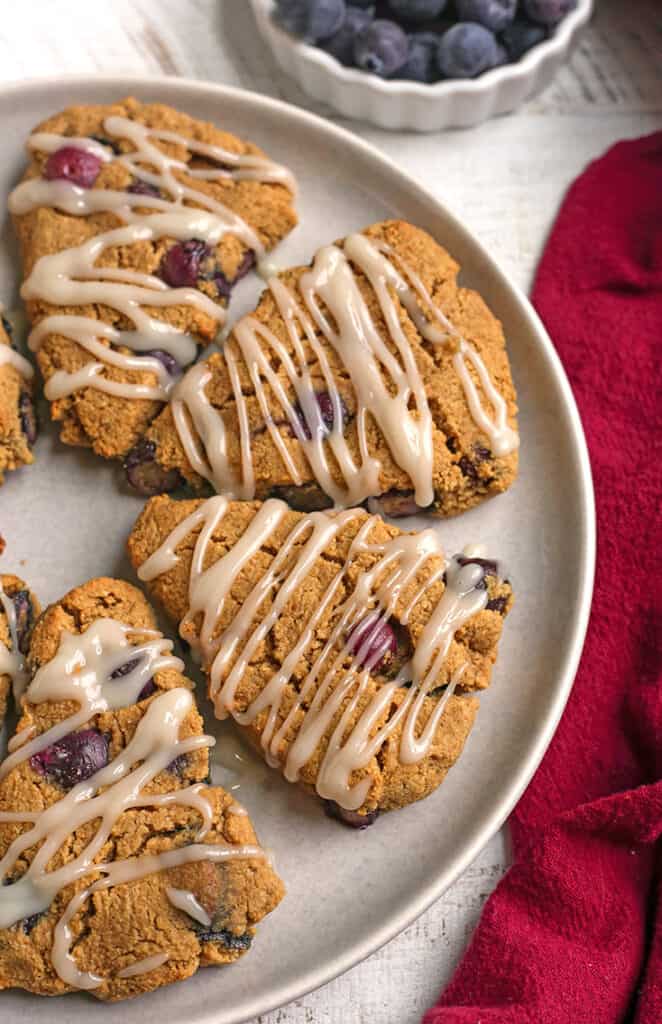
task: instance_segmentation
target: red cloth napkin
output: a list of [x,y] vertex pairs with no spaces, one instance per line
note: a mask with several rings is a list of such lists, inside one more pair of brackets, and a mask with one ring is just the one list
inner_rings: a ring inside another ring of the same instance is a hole
[[662,132],[641,139],[619,143],[586,170],[568,192],[538,270],[532,298],[563,360],[579,406],[587,438],[595,483],[598,527],[598,560],[593,608],[584,653],[566,712],[543,762],[510,820],[515,862],[487,904],[469,949],[438,1004],[425,1015],[425,1024],[662,1024],[662,903],[656,887],[662,875],[662,850],[655,845],[662,832],[662,626],[659,516],[662,463],[660,400],[660,359],[662,352]]

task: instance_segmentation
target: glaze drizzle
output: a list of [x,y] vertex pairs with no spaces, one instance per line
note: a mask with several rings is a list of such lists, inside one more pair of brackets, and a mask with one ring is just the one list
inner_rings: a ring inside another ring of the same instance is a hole
[[[203,191],[179,180],[177,172],[202,182],[249,179],[282,184],[295,195],[296,185],[290,172],[264,157],[235,153],[170,132],[156,130],[124,117],[110,116],[104,122],[103,131],[111,138],[130,141],[136,149],[116,156],[95,140],[35,132],[28,141],[28,148],[51,154],[66,146],[87,150],[103,162],[113,160],[127,168],[138,181],[159,191],[154,195],[82,187],[66,180],[30,179],[19,184],[10,195],[9,210],[17,216],[46,205],[76,216],[111,211],[124,225],[99,234],[80,245],[39,258],[21,289],[22,297],[60,306],[106,305],[124,315],[134,327],[123,331],[94,318],[65,314],[48,315],[32,330],[27,343],[36,352],[47,335],[60,334],[77,343],[95,357],[74,374],[59,369],[49,378],[44,391],[49,400],[61,398],[85,386],[121,397],[166,400],[175,381],[157,358],[127,354],[120,347],[138,353],[158,349],[172,355],[182,368],[193,360],[198,349],[195,337],[149,314],[145,307],[190,306],[209,316],[219,326],[225,322],[225,308],[194,287],[170,288],[161,278],[123,268],[104,268],[97,265],[107,248],[153,241],[166,237],[184,241],[195,239],[214,247],[227,233],[235,236],[259,256],[265,250],[255,230],[242,218]],[[161,151],[157,142],[172,142],[220,165],[215,169],[195,169]],[[154,386],[113,380],[103,372],[108,365],[126,371],[150,371],[157,377]]]
[[[508,409],[476,348],[465,339],[433,301],[420,278],[390,247],[360,234],[350,234],[341,245],[326,246],[317,252],[311,269],[299,278],[298,295],[278,277],[269,278],[268,288],[287,330],[292,353],[266,324],[249,314],[236,324],[232,336],[249,375],[267,431],[295,485],[303,481],[276,422],[285,420],[303,449],[316,481],[338,508],[354,505],[380,493],[380,462],[371,452],[367,433],[372,419],[378,426],[398,466],[406,472],[413,484],[416,502],[422,509],[433,504],[433,422],[423,381],[411,343],[403,327],[393,293],[406,308],[422,337],[436,345],[451,345],[454,364],[473,420],[488,439],[494,455],[503,456],[518,448],[518,435],[508,423]],[[192,368],[174,389],[172,400],[173,419],[186,455],[195,472],[213,484],[217,492],[244,499],[255,497],[255,480],[247,398],[243,392],[233,345],[225,344],[223,352],[239,420],[241,464],[238,470],[230,464],[225,424],[205,393],[212,374],[203,362]],[[322,340],[334,350],[355,392],[359,457],[357,462],[344,437],[341,395]],[[354,266],[369,280],[394,350],[385,343],[359,287]],[[333,424],[325,424],[313,388],[309,351],[321,371],[333,411]],[[283,368],[296,398],[296,409],[273,365],[274,357]],[[270,412],[267,389],[283,412],[277,418]],[[331,463],[340,470],[341,483],[336,480]]]
[[[416,764],[430,751],[439,723],[465,667],[456,672],[424,723],[421,716],[428,696],[437,686],[455,632],[487,604],[487,591],[477,586],[484,576],[479,566],[447,561],[434,531],[400,535],[382,544],[370,538],[378,519],[355,509],[337,513],[316,512],[298,518],[258,583],[247,594],[232,621],[216,636],[225,601],[240,573],[270,539],[289,511],[283,502],[271,499],[263,504],[237,542],[218,560],[209,565],[209,543],[228,510],[228,498],[218,495],[207,500],[180,523],[138,570],[140,579],[151,582],[178,563],[177,547],[194,531],[198,530],[190,570],[188,610],[179,631],[196,622],[196,647],[209,678],[210,693],[218,718],[232,717],[241,725],[251,724],[264,710],[268,714],[260,735],[264,758],[293,783],[330,729],[330,735],[315,784],[318,794],[349,810],[358,810],[368,797],[371,779],[353,780],[353,775],[366,767],[397,727],[402,727],[398,754],[402,764]],[[237,692],[252,658],[315,563],[349,522],[361,522],[343,565],[339,569],[278,670],[244,710],[237,708]],[[394,680],[385,682],[372,693],[370,669],[382,658],[379,650],[369,659],[362,647],[353,651],[347,637],[358,623],[386,623],[421,570],[428,572],[427,579],[397,616],[405,626],[416,606],[445,573],[447,586],[430,613],[413,655]],[[347,595],[335,612],[330,635],[284,707],[286,687],[311,646],[318,625],[338,591]],[[368,552],[376,557],[371,568],[358,572],[355,562]],[[353,714],[366,697],[367,705],[352,725]],[[297,735],[288,743],[293,728]]]
[[[206,785],[200,782],[166,794],[147,793],[147,786],[177,757],[214,744],[213,738],[202,735],[179,738],[182,724],[194,705],[190,692],[181,686],[155,694],[127,745],[113,760],[40,812],[0,811],[0,822],[23,822],[31,826],[15,838],[0,861],[0,879],[11,876],[27,849],[39,845],[26,871],[10,885],[3,887],[0,905],[0,928],[6,928],[31,915],[46,910],[60,890],[90,875],[100,876],[72,896],[55,928],[51,962],[64,982],[81,989],[95,989],[105,979],[79,969],[70,948],[72,942],[71,921],[93,893],[186,863],[207,860],[216,862],[235,857],[264,857],[262,849],[253,845],[235,846],[204,841],[213,823],[212,806],[204,796]],[[172,644],[156,631],[132,627],[111,619],[99,619],[78,635],[63,632],[56,656],[38,669],[25,693],[26,702],[71,701],[79,705],[76,712],[11,753],[0,767],[0,779],[19,764],[81,726],[97,713],[137,703],[147,680],[160,670],[183,670],[183,663],[171,654]],[[153,807],[170,804],[189,806],[199,814],[201,823],[193,843],[163,852],[99,864],[97,858],[122,813],[132,807]],[[75,858],[57,869],[47,870],[50,861],[73,831],[94,822],[98,824],[86,846]],[[119,972],[121,978],[154,969],[157,961],[152,958]],[[147,637],[139,644],[132,643],[130,637]]]

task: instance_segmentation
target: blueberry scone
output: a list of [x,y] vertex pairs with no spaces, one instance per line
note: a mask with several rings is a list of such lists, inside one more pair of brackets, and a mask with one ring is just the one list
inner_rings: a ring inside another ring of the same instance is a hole
[[3,482],[5,472],[34,462],[32,450],[37,434],[37,428],[32,389],[33,367],[14,347],[12,336],[12,324],[3,316],[0,320],[0,486]]
[[32,628],[40,609],[38,600],[22,579],[10,574],[0,574],[0,728],[4,721],[12,688],[16,695],[20,696],[26,677],[24,661]]
[[29,344],[36,352],[53,418],[60,421],[63,442],[89,446],[104,457],[120,457],[131,447],[163,405],[182,370],[217,333],[234,283],[246,274],[263,253],[278,243],[296,224],[293,177],[251,143],[166,106],[127,99],[109,106],[80,106],[67,109],[40,124],[28,140],[30,162],[23,180],[11,194],[9,204],[22,252],[24,275],[22,290],[32,328]]
[[303,514],[290,509],[282,500],[235,502],[223,497],[176,501],[163,494],[148,501],[128,540],[129,554],[138,572],[200,658],[218,718],[233,717],[272,766],[324,799],[330,812],[357,826],[368,824],[379,814],[423,798],[436,788],[461,753],[479,704],[469,693],[488,686],[504,618],[512,603],[512,590],[496,563],[471,550],[447,560],[434,530],[408,534],[361,509]]
[[373,498],[385,515],[407,515],[423,510],[441,516],[456,514],[507,488],[516,476],[518,442],[515,394],[501,325],[476,292],[457,285],[458,264],[426,232],[400,220],[380,223],[317,251],[312,266],[290,269],[271,279],[254,313],[239,321],[220,352],[191,368],[174,390],[170,401],[125,461],[129,479],[143,494],[161,493],[184,483],[239,499],[281,497],[299,511],[355,506]]
[[190,976],[201,966],[232,963],[250,947],[255,925],[278,904],[284,891],[242,807],[225,791],[209,784],[209,745],[181,661],[172,655],[172,644],[156,630],[152,610],[140,592],[127,583],[102,577],[84,584],[47,609],[33,628],[27,663],[31,678],[22,700],[23,713],[0,773],[0,988],[18,987],[47,996],[83,988],[104,1001],[129,997]]

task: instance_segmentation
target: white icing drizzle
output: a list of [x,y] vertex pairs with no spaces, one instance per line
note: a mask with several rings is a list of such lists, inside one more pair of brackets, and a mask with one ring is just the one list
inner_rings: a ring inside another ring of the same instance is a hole
[[[216,862],[232,857],[264,857],[259,846],[203,842],[213,823],[212,807],[204,795],[207,786],[201,783],[163,794],[144,792],[158,774],[179,756],[214,744],[213,738],[203,735],[180,738],[181,726],[194,704],[189,690],[179,686],[154,695],[128,744],[113,760],[40,812],[0,811],[0,823],[21,822],[32,825],[15,838],[0,861],[0,880],[13,872],[24,852],[38,846],[27,870],[12,885],[4,887],[0,910],[0,928],[7,928],[26,917],[46,910],[60,890],[89,875],[102,876],[72,897],[55,928],[51,962],[64,982],[81,989],[94,989],[104,980],[96,974],[79,970],[71,950],[72,939],[71,922],[92,893],[177,866],[203,860]],[[0,768],[0,778],[20,763],[86,723],[96,714],[136,703],[146,682],[158,671],[183,669],[183,663],[171,654],[172,643],[156,631],[132,627],[111,619],[99,619],[78,636],[64,631],[55,657],[38,669],[24,696],[29,703],[72,701],[79,705],[79,711],[13,751]],[[108,863],[95,862],[122,813],[130,808],[165,806],[169,804],[192,807],[202,819],[194,842],[185,847]],[[86,846],[75,858],[57,869],[48,870],[48,865],[72,832],[97,823]],[[152,957],[120,972],[122,978],[157,967]],[[142,643],[131,644],[130,637],[148,637]]]
[[0,675],[10,676],[15,701],[18,702],[24,690],[28,677],[25,667],[24,658],[19,648],[17,632],[16,613],[13,601],[5,592],[0,581],[0,606],[4,612],[6,618],[10,640],[9,647],[0,641]]
[[[265,501],[233,548],[209,565],[209,543],[227,511],[228,499],[219,496],[209,499],[183,520],[137,571],[141,580],[150,581],[170,570],[178,562],[177,548],[193,530],[199,529],[190,568],[189,607],[179,629],[190,638],[184,627],[192,621],[199,622],[196,646],[210,681],[210,693],[219,719],[230,715],[243,726],[251,723],[265,710],[268,716],[260,734],[264,758],[294,783],[325,735],[332,730],[316,781],[317,793],[353,811],[361,806],[369,793],[369,777],[352,784],[352,774],[365,768],[397,727],[402,724],[399,754],[402,764],[416,764],[430,751],[441,717],[465,666],[454,676],[423,726],[421,718],[427,697],[437,686],[454,634],[487,603],[487,591],[476,586],[484,575],[478,566],[447,563],[436,534],[430,529],[418,534],[402,534],[382,544],[370,540],[378,518],[355,510],[336,513],[315,512],[297,519],[262,578],[246,596],[230,623],[216,635],[224,604],[242,570],[270,538],[289,510],[281,500]],[[237,690],[258,649],[317,560],[349,522],[361,521],[344,564],[338,570],[279,669],[244,711],[237,707]],[[389,620],[406,588],[424,569],[428,577],[401,614],[402,622],[446,571],[446,586],[418,639],[413,657],[394,679],[370,693],[370,669],[381,661],[389,642],[374,651],[368,637],[354,652],[347,641],[352,630],[360,622],[365,627]],[[304,679],[297,682],[297,694],[289,695],[287,712],[282,706],[286,687],[311,646],[318,624],[338,591],[348,594],[334,613],[335,623]],[[374,565],[352,581],[350,570],[356,572],[356,560],[366,552],[375,555]],[[409,687],[393,712],[396,691],[410,681]],[[357,721],[349,725],[362,699],[368,701]],[[283,761],[282,751],[293,728],[297,731]],[[267,599],[270,607],[257,622]]]
[[212,923],[211,917],[199,902],[192,892],[171,887],[166,888],[166,894],[170,903],[176,908],[182,911],[202,925],[206,927],[210,927]]
[[137,961],[118,971],[117,977],[122,978],[128,978],[148,973],[164,965],[170,958],[169,953],[159,953]]
[[[318,250],[312,268],[299,279],[300,298],[277,277],[267,283],[287,330],[293,352],[263,323],[250,314],[236,324],[232,337],[248,372],[268,432],[295,486],[302,480],[269,407],[267,392],[276,400],[293,433],[301,445],[317,482],[337,507],[351,506],[379,493],[380,461],[371,454],[368,439],[369,419],[376,421],[396,462],[412,480],[416,503],[423,508],[433,503],[433,424],[422,377],[392,294],[396,293],[424,338],[434,343],[452,343],[455,347],[453,362],[475,424],[488,436],[494,454],[502,456],[518,447],[518,435],[508,424],[508,409],[477,350],[459,333],[432,300],[419,277],[408,266],[398,271],[392,249],[361,234],[350,234],[341,247],[333,245]],[[175,424],[188,459],[196,472],[212,483],[217,491],[247,500],[255,496],[252,446],[246,398],[242,391],[232,343],[223,349],[237,410],[241,450],[240,472],[229,462],[223,417],[214,409],[204,391],[212,375],[204,364],[194,367],[174,389],[172,405]],[[359,457],[358,465],[343,434],[341,397],[321,336],[335,352],[355,391]],[[325,425],[316,399],[311,372],[310,351],[322,375],[333,410],[333,427]],[[366,276],[376,296],[392,348],[385,342],[360,289],[353,264]],[[273,365],[274,356],[285,371],[309,430],[304,427]],[[489,413],[468,366],[472,367],[483,393],[495,415]],[[343,482],[335,481],[329,459],[331,452]]]
[[[110,116],[104,121],[104,132],[113,138],[130,140],[135,150],[116,156],[95,140],[35,132],[28,141],[28,149],[51,153],[67,145],[86,150],[106,162],[114,159],[136,178],[170,196],[165,198],[108,189],[86,189],[65,180],[30,179],[19,184],[9,196],[9,211],[19,216],[41,206],[51,206],[78,217],[98,212],[113,212],[125,226],[104,231],[81,245],[39,258],[20,292],[24,299],[36,299],[58,306],[106,305],[123,314],[134,325],[132,330],[119,330],[90,317],[56,313],[43,319],[28,337],[29,347],[35,352],[48,334],[60,334],[70,338],[96,358],[76,373],[58,370],[44,386],[47,399],[59,399],[85,386],[121,397],[166,400],[175,382],[157,358],[139,358],[117,350],[120,346],[136,352],[158,349],[168,352],[183,367],[192,361],[198,348],[194,337],[148,314],[144,307],[192,306],[221,325],[225,322],[226,309],[193,287],[170,288],[160,278],[123,268],[102,268],[96,264],[107,248],[161,239],[200,240],[212,247],[230,232],[261,257],[265,250],[255,230],[241,217],[203,191],[180,182],[177,173],[202,181],[251,179],[282,184],[295,194],[297,188],[290,172],[266,158],[248,154],[238,154],[166,131],[158,131],[124,117]],[[174,143],[224,166],[207,170],[189,168],[185,162],[167,155],[157,146],[158,141]],[[108,364],[126,371],[150,371],[156,375],[155,386],[108,379],[103,370]]]
[[28,360],[18,352],[9,344],[0,343],[0,367],[4,365],[10,365],[23,377],[27,379],[31,379],[34,373],[34,369]]

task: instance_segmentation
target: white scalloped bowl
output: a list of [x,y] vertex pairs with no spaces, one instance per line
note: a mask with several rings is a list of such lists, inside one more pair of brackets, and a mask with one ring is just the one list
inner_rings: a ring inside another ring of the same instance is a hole
[[566,16],[549,39],[535,47],[518,62],[494,69],[473,80],[448,80],[430,85],[404,81],[388,81],[355,69],[345,67],[322,50],[298,40],[276,25],[272,17],[275,0],[251,0],[252,8],[261,34],[282,69],[294,78],[309,95],[328,104],[341,114],[392,130],[436,131],[447,127],[469,127],[495,116],[510,112],[549,84],[561,65],[568,60],[592,12],[593,0],[580,0],[575,10]]

